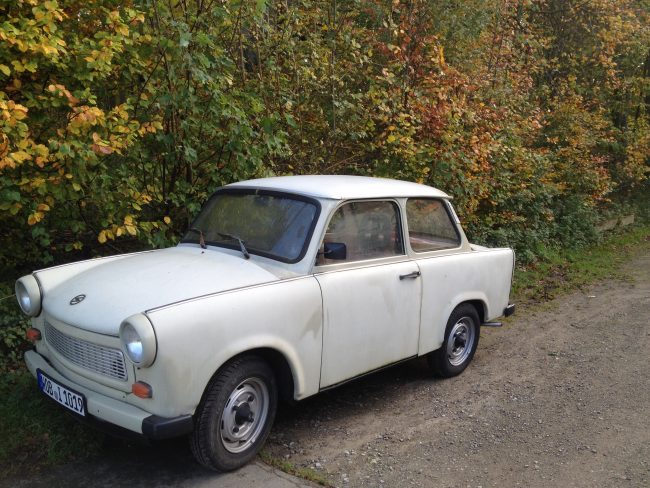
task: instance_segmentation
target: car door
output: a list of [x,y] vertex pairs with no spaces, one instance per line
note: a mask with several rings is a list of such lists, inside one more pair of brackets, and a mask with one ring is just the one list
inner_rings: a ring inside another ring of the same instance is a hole
[[418,346],[421,287],[420,273],[416,263],[408,258],[405,252],[398,203],[388,200],[346,202],[338,208],[331,219],[323,241],[323,250],[326,244],[336,243],[345,245],[346,253],[345,259],[326,259],[327,254],[321,253],[314,275],[320,284],[323,301],[323,344],[320,387],[325,388],[354,377],[416,355]]

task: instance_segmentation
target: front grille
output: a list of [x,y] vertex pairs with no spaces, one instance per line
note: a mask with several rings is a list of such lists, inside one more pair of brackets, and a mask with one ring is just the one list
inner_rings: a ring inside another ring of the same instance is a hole
[[45,334],[47,342],[54,350],[73,363],[79,366],[108,377],[125,381],[127,380],[127,374],[125,365],[124,356],[121,350],[102,346],[67,335],[59,331],[46,321],[45,326]]

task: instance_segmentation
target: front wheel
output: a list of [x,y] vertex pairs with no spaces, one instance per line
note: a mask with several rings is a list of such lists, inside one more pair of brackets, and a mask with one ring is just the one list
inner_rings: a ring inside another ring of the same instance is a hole
[[244,465],[254,457],[263,445],[270,432],[277,408],[277,391],[275,377],[269,365],[257,356],[243,356],[228,363],[211,381],[206,391],[204,399],[199,407],[191,440],[192,452],[199,463],[208,468],[218,471],[231,471]]
[[441,348],[429,354],[428,361],[435,375],[445,378],[456,376],[462,372],[472,360],[478,344],[480,331],[480,321],[476,310],[471,304],[460,304],[452,313],[448,321],[445,332],[444,341]]

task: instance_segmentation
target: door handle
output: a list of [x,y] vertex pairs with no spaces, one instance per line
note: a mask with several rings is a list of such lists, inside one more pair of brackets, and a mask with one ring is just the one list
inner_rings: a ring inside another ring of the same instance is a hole
[[401,275],[399,275],[399,279],[401,280],[408,279],[413,279],[418,278],[421,274],[421,272],[419,271],[414,271],[412,272],[407,274]]

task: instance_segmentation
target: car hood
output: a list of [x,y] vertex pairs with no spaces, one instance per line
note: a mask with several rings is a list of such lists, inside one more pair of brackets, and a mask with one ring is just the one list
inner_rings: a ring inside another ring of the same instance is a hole
[[[70,276],[62,282],[56,278],[57,268],[36,273],[43,291],[43,308],[47,316],[82,329],[108,335],[118,335],[120,323],[128,316],[151,309],[200,296],[278,280],[278,276],[264,269],[253,261],[211,248],[204,250],[197,247],[182,246],[173,248],[121,256],[116,259],[108,258],[89,268],[86,262],[65,266],[65,272]],[[71,273],[76,265],[81,269],[78,273]],[[85,295],[81,301],[71,299]]]

